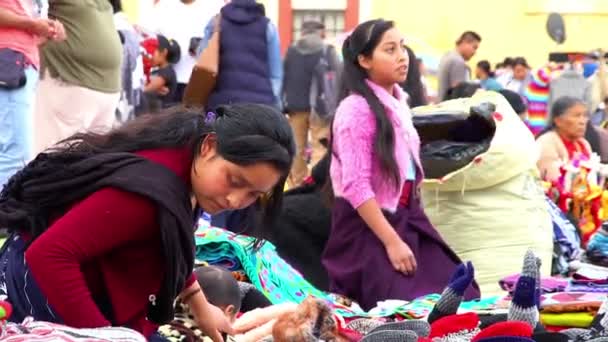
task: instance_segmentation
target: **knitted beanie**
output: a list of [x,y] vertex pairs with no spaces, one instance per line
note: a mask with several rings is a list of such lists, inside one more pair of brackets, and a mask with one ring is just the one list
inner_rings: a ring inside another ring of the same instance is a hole
[[428,318],[428,322],[432,323],[442,317],[456,314],[459,307],[463,299],[464,293],[474,280],[474,269],[471,262],[467,262],[466,264],[460,264],[451,278],[447,286],[443,292],[439,300],[435,305]]
[[431,326],[427,322],[419,320],[405,320],[405,321],[389,323],[383,324],[375,328],[368,333],[371,334],[381,331],[411,331],[417,334],[418,337],[428,337],[430,334]]
[[492,325],[500,322],[504,322],[508,320],[508,314],[504,313],[500,313],[502,314],[493,314],[479,315],[480,323],[480,329],[484,329]]
[[350,322],[346,325],[346,329],[352,330],[357,332],[363,335],[369,334],[372,330],[385,324],[385,323],[377,320],[365,318],[359,318],[361,319],[356,319]]
[[429,336],[429,339],[435,342],[444,342],[442,341],[451,342],[469,342],[476,335],[480,332],[478,327],[479,323],[479,318],[477,314],[472,312],[463,314],[446,316],[439,319],[431,324],[431,332]]
[[398,331],[394,331],[388,330],[386,331],[381,331],[370,334],[364,337],[360,342],[418,342],[418,335],[411,331],[404,331],[406,330]]
[[490,338],[505,336],[530,338],[533,333],[533,329],[528,323],[522,322],[506,321],[508,322],[500,322],[490,326],[484,329],[473,338],[472,342],[484,341]]

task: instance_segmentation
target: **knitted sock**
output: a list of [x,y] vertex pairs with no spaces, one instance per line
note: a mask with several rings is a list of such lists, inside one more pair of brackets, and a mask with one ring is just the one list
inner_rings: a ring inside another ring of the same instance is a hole
[[360,342],[418,342],[418,337],[415,332],[409,331],[378,331],[380,332],[373,333],[366,336]]
[[474,269],[471,262],[466,262],[468,263],[459,265],[449,281],[448,285],[443,292],[439,300],[435,305],[428,318],[428,322],[431,323],[442,317],[456,314],[459,307],[463,299],[464,293],[471,284],[474,278]]
[[531,278],[523,275],[518,280],[511,304],[509,309],[508,316],[509,321],[520,321],[528,323],[531,327],[535,327],[539,321],[539,313],[538,309],[535,305],[535,278]]
[[417,334],[418,337],[428,337],[430,333],[431,328],[428,322],[417,320],[406,320],[399,322],[387,323],[379,326],[371,330],[368,334],[372,334],[381,331],[412,331]]

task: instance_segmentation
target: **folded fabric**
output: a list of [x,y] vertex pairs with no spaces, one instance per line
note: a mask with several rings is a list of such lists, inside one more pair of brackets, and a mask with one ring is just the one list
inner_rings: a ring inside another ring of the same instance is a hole
[[586,312],[578,313],[546,313],[542,312],[540,316],[541,322],[543,325],[548,326],[572,327],[579,328],[586,328],[590,327],[594,317],[594,314]]
[[594,279],[599,280],[608,279],[608,267],[599,266],[591,264],[585,263],[577,263],[578,268],[572,278],[584,277],[586,279]]
[[272,304],[291,303],[300,304],[309,296],[325,300],[336,313],[344,318],[361,317],[382,317],[399,316],[410,319],[419,319],[428,316],[432,308],[439,298],[440,294],[431,294],[411,302],[399,301],[390,301],[379,303],[378,307],[368,313],[356,305],[345,306],[342,300],[337,299],[334,295],[321,291],[305,280],[301,274],[280,257],[271,243],[266,242],[257,250],[253,251],[254,238],[243,235],[238,235],[223,229],[215,228],[198,229],[195,235],[196,253],[197,260],[207,261],[212,264],[209,260],[233,260],[241,266],[243,271],[252,284],[268,298]]
[[580,302],[582,303],[562,304],[557,304],[547,305],[542,308],[542,312],[551,313],[568,313],[583,312],[587,312],[595,314],[599,309],[602,303],[600,302]]
[[31,317],[27,317],[22,323],[8,323],[1,328],[0,336],[0,340],[6,342],[45,342],[49,341],[78,342],[146,342],[144,336],[133,330],[120,327],[111,327],[88,329],[81,329],[73,328],[58,324],[45,322],[35,321]]
[[508,309],[510,301],[501,296],[492,296],[494,297],[483,298],[476,300],[466,302],[462,302],[458,310],[459,313],[462,313],[471,311],[479,313],[503,311],[503,310]]
[[563,293],[546,294],[541,297],[541,309],[547,306],[556,304],[560,304],[564,305],[569,304],[586,304],[599,302],[603,302],[606,297],[605,295],[598,293],[572,292],[561,292]]
[[604,230],[600,229],[598,232],[593,235],[587,247],[587,251],[596,251],[599,255],[608,256],[608,236]]
[[[548,277],[544,278],[541,278],[541,285],[540,283],[542,293],[550,293],[561,292],[565,290],[568,284],[568,279],[564,278],[552,277]],[[515,290],[515,286],[518,280],[519,280],[520,274],[515,274],[504,278],[499,281],[499,284],[503,290],[511,293]]]
[[572,281],[567,285],[566,291],[571,292],[578,292],[595,293],[608,294],[608,284],[599,284],[591,281],[589,282],[576,282]]

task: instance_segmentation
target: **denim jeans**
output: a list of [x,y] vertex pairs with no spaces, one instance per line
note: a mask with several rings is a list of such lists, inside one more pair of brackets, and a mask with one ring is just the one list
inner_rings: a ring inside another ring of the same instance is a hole
[[26,85],[21,88],[13,90],[0,89],[0,190],[11,176],[19,170],[31,159],[31,155],[33,138],[33,115],[35,91],[38,80],[38,72],[34,67],[30,66],[25,69],[27,80]]

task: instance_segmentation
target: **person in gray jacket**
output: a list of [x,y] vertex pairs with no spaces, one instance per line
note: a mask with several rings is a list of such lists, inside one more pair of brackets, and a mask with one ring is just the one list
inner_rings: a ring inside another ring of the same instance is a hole
[[288,115],[294,134],[297,146],[297,152],[288,182],[290,187],[299,186],[308,175],[308,167],[305,158],[305,152],[309,142],[308,138],[310,130],[312,141],[310,141],[312,149],[311,164],[314,165],[323,158],[326,151],[325,147],[321,144],[321,140],[327,138],[329,134],[328,120],[319,117],[311,113],[311,86],[315,68],[323,56],[327,59],[331,70],[338,71],[340,63],[334,48],[324,43],[325,33],[325,27],[321,22],[308,21],[303,23],[301,28],[302,36],[297,42],[288,49],[284,62],[284,75],[282,93],[284,109]]
[[591,83],[584,77],[582,73],[570,66],[563,71],[560,76],[550,81],[550,88],[549,97],[547,105],[547,111],[550,112],[552,106],[555,101],[561,97],[565,96],[569,96],[577,98],[583,101],[591,112],[595,112],[595,108],[592,108],[592,98]]

